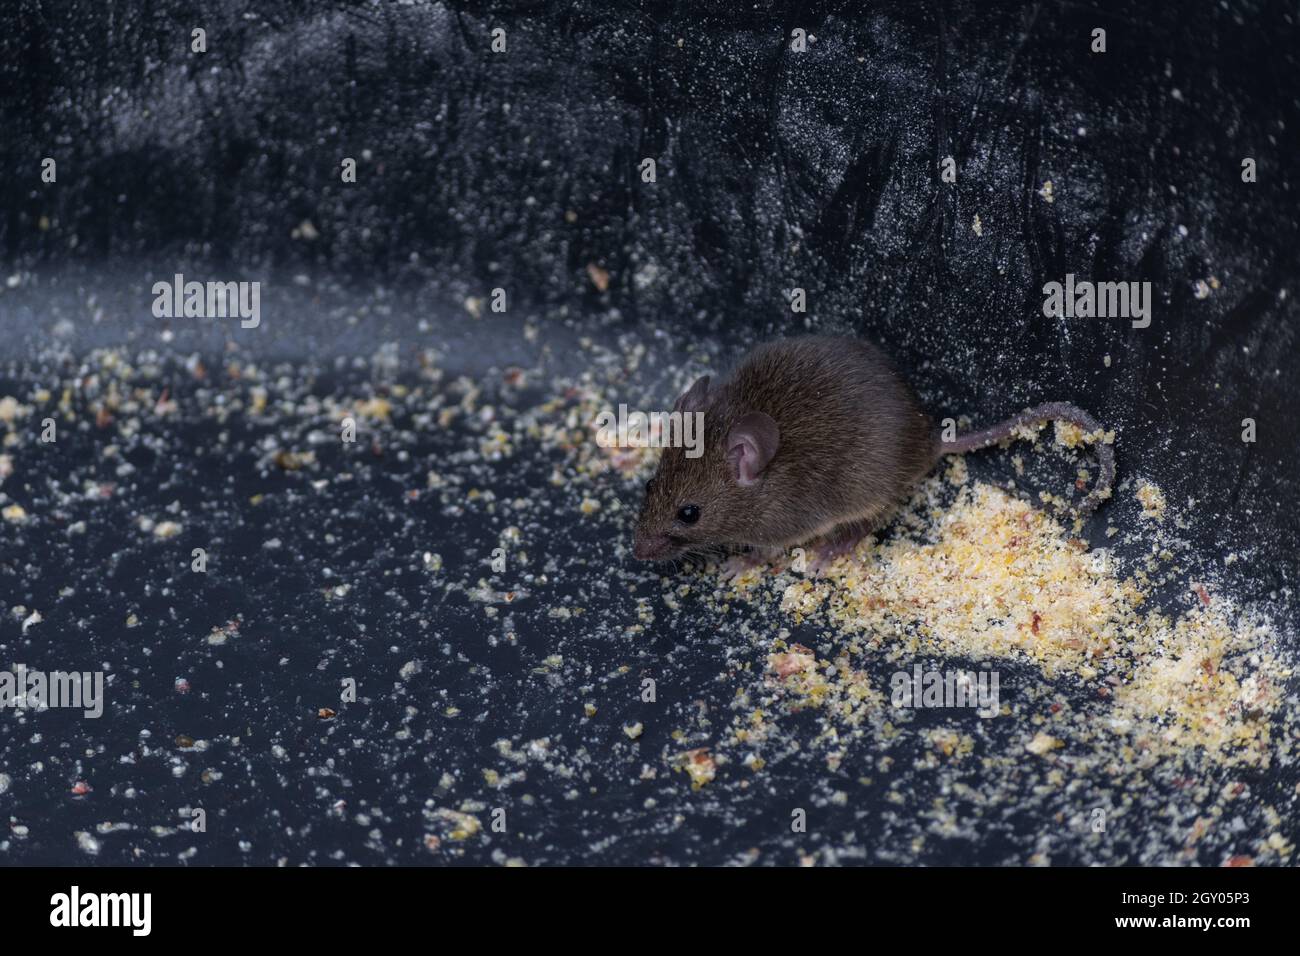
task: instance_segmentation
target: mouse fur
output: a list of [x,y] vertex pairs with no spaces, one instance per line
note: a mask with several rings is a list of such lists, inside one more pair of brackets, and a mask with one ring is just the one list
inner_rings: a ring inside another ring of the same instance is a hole
[[[850,337],[810,335],[761,344],[745,355],[725,383],[716,386],[707,375],[700,378],[677,400],[674,411],[703,414],[703,454],[689,459],[683,447],[664,448],[655,474],[647,483],[635,534],[634,555],[643,560],[667,560],[688,553],[735,546],[773,552],[818,539],[849,542],[878,527],[943,455],[975,450],[1012,438],[1019,426],[1056,419],[1073,422],[1090,434],[1100,427],[1086,412],[1061,402],[1036,406],[1004,422],[945,445],[941,443],[917,396],[880,349],[867,341]],[[1109,494],[1114,475],[1113,449],[1098,442],[1101,477],[1082,509],[1085,513]]]
[[[847,524],[871,525],[885,515],[934,464],[935,450],[931,424],[915,394],[893,370],[884,354],[870,342],[846,337],[806,336],[762,344],[747,354],[724,385],[711,386],[708,377],[698,380],[678,402],[674,410],[704,413],[703,455],[689,460],[682,448],[664,448],[656,475],[648,482],[634,549],[637,556],[654,561],[717,545],[778,549],[805,542]],[[744,440],[768,420],[776,426],[780,440],[757,480],[746,481]],[[677,517],[689,505],[699,509],[699,519],[688,525]]]

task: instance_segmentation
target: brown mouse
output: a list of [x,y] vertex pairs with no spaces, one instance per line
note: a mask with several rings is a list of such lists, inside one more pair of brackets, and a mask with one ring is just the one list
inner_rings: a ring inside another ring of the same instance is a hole
[[[746,546],[761,551],[775,551],[821,538],[840,548],[876,528],[942,456],[986,447],[1010,438],[1019,426],[1055,420],[1071,422],[1090,434],[1100,427],[1088,413],[1065,403],[1039,405],[986,430],[941,442],[912,390],[894,370],[885,355],[872,344],[855,338],[811,335],[762,344],[746,354],[725,384],[711,388],[709,376],[700,377],[677,401],[674,411],[704,413],[703,455],[690,459],[681,447],[663,449],[656,474],[649,480],[636,529],[634,555],[643,560],[665,560],[712,548]],[[1097,442],[1101,476],[1079,508],[1085,515],[1109,495],[1115,473],[1111,446]]]

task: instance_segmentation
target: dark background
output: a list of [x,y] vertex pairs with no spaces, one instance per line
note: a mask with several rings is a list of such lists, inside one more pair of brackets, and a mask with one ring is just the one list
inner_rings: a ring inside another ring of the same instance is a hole
[[[264,329],[176,327],[175,353],[218,352],[230,336],[255,356],[311,363],[370,354],[380,341],[448,345],[448,369],[478,372],[526,351],[513,324],[471,324],[459,303],[499,285],[510,290],[512,313],[539,317],[555,369],[578,368],[583,358],[558,346],[580,335],[656,344],[639,386],[656,394],[684,356],[723,361],[754,339],[806,329],[859,331],[890,351],[934,410],[989,422],[1040,399],[1074,400],[1117,431],[1120,476],[1150,475],[1179,506],[1191,497],[1188,534],[1208,561],[1239,551],[1237,596],[1293,615],[1300,522],[1297,305],[1300,250],[1295,162],[1300,153],[1300,32],[1291,3],[1137,3],[626,4],[59,2],[7,4],[0,54],[0,256],[16,283],[0,292],[5,385],[27,381],[95,345],[154,343],[148,286],[176,271],[264,283]],[[1118,319],[1044,319],[1041,287],[1070,273],[1099,281],[1151,281],[1156,302],[1149,329]],[[3,528],[8,604],[38,605],[84,556],[53,549]],[[222,600],[271,613],[297,586],[255,563]],[[667,859],[720,861],[730,845],[719,831],[698,845],[663,842]],[[27,860],[81,859],[53,826],[49,842]],[[250,692],[267,727],[280,720],[275,687]],[[791,315],[786,290],[807,289],[808,316]],[[658,183],[640,183],[637,165],[647,155],[658,161]],[[339,182],[341,157],[358,158],[358,184]],[[796,26],[817,38],[803,54],[788,49]],[[969,859],[1011,859],[1012,838]],[[58,184],[39,182],[43,156],[58,159]],[[208,53],[190,53],[191,27],[207,29]],[[491,29],[507,29],[508,53],[490,53]],[[951,154],[959,180],[942,184],[936,166]],[[1242,418],[1257,419],[1258,444],[1240,441]],[[1108,52],[1090,53],[1092,28],[1106,28]],[[1257,160],[1258,183],[1241,182],[1241,159]],[[1193,284],[1214,275],[1221,287],[1197,300]],[[587,275],[593,263],[611,275],[603,293]],[[647,858],[649,838],[613,863]],[[285,529],[326,515],[284,514]],[[16,743],[9,765],[36,758]],[[318,238],[291,235],[306,220]],[[269,806],[252,798],[246,821]]]
[[[700,337],[789,333],[802,323],[788,311],[785,289],[807,288],[813,328],[853,328],[880,341],[929,395],[948,398],[973,417],[1001,416],[1036,398],[1073,398],[1122,433],[1121,459],[1156,474],[1175,497],[1201,500],[1201,513],[1243,529],[1264,511],[1296,539],[1299,430],[1290,402],[1298,352],[1294,282],[1300,246],[1293,158],[1299,142],[1296,10],[1286,3],[1213,4],[622,4],[54,3],[11,4],[3,44],[3,169],[0,246],[11,263],[43,273],[104,262],[192,263],[277,286],[302,269],[337,281],[424,289],[423,301],[451,308],[463,294],[504,286],[518,305],[571,316],[599,314],[618,328],[667,327],[678,344]],[[1098,280],[1151,281],[1157,301],[1152,327],[1140,331],[1119,320],[1044,320],[1040,287],[1069,273]],[[959,182],[942,185],[934,170],[944,155],[957,159]],[[57,189],[38,182],[41,157],[60,161]],[[610,271],[610,290],[601,295],[585,275],[590,262]],[[339,182],[340,156],[359,159],[359,184]],[[817,37],[804,55],[788,51],[794,26]],[[636,163],[655,156],[660,181],[640,184]],[[192,25],[208,30],[209,53],[188,52]],[[1287,579],[1270,559],[1255,570],[1273,588]],[[1223,287],[1199,302],[1192,283],[1214,275]],[[507,29],[508,54],[490,53],[490,30]],[[1258,419],[1258,445],[1239,441],[1245,416]],[[1107,29],[1108,53],[1090,53],[1090,31]],[[319,231],[315,242],[289,238],[304,219]],[[1258,161],[1258,183],[1240,181],[1244,156]],[[317,341],[288,348],[336,348],[328,326]],[[1054,181],[1055,203],[1037,197],[1044,180]]]

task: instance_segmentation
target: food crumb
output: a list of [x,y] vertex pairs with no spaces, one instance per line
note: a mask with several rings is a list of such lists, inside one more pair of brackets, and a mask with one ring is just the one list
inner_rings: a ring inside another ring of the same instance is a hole
[[1144,518],[1154,521],[1161,521],[1165,516],[1167,505],[1165,497],[1158,487],[1144,479],[1139,485],[1136,492],[1136,497],[1142,506]]

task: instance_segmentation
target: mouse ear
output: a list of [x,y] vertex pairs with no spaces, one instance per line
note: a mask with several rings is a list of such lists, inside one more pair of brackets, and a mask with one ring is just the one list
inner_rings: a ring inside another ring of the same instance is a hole
[[702,411],[707,397],[710,376],[706,375],[698,378],[685,393],[678,398],[674,408],[674,412],[691,412]]
[[726,442],[726,457],[734,478],[741,485],[745,486],[754,484],[779,447],[779,430],[775,421],[769,416],[761,412],[750,412],[735,422],[728,434]]

